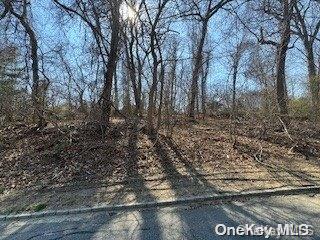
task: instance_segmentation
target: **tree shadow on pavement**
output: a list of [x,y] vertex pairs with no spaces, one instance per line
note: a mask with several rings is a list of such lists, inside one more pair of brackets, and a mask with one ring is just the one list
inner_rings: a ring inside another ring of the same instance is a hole
[[[277,224],[291,223],[298,224],[313,224],[315,232],[315,236],[305,237],[289,237],[284,239],[319,239],[319,221],[318,216],[320,212],[320,204],[315,201],[316,209],[311,209],[311,205],[306,204],[308,197],[304,196],[294,204],[287,204],[295,198],[292,197],[283,197],[260,199],[252,199],[248,201],[229,203],[215,206],[209,205],[181,207],[175,207],[167,209],[152,209],[136,212],[141,216],[143,221],[147,221],[151,220],[150,227],[146,228],[144,224],[139,224],[139,220],[135,220],[131,211],[111,215],[104,213],[98,213],[90,214],[90,217],[83,215],[77,216],[51,217],[49,222],[42,219],[23,221],[19,224],[17,222],[4,224],[0,223],[0,230],[1,234],[0,239],[5,240],[26,240],[33,239],[37,240],[48,239],[72,239],[79,240],[90,239],[94,240],[103,239],[175,239],[240,239],[267,239],[263,236],[250,237],[242,236],[220,236],[215,233],[215,226],[219,224],[224,224],[228,227],[235,227],[246,224],[255,224],[258,226],[277,226]],[[154,234],[154,222],[150,218],[160,219],[161,225],[161,235]],[[303,206],[299,206],[298,202],[304,202]],[[271,237],[268,239],[280,239],[277,237]],[[141,232],[147,232],[145,235]]]
[[75,215],[55,217],[43,218],[36,218],[17,221],[12,222],[8,221],[1,223],[2,226],[1,231],[0,240],[21,240],[64,239],[75,239],[79,240],[83,239],[93,239],[97,232],[98,232],[116,216],[111,216],[107,213],[96,213],[94,214],[84,215],[80,214],[75,217]]
[[[136,202],[157,202],[156,198],[151,194],[150,190],[146,185],[145,180],[138,170],[138,154],[139,156],[138,147],[138,139],[140,130],[138,129],[138,125],[139,121],[136,119],[133,123],[131,128],[129,140],[129,157],[126,164],[126,175],[128,186],[126,187],[128,191],[134,194]],[[140,216],[142,220],[140,224],[140,239],[155,239],[160,238],[161,234],[161,228],[157,218],[156,211],[146,211],[142,210]],[[136,181],[132,181],[133,178]],[[152,231],[149,229],[152,228]],[[152,232],[152,235],[149,233]]]

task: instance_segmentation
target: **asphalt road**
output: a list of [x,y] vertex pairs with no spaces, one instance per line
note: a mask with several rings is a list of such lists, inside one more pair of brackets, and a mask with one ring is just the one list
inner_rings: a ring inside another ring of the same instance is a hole
[[[254,236],[221,236],[217,234],[216,229],[217,225],[219,225],[218,233],[221,234],[228,229],[218,224],[224,224],[227,227],[235,227],[247,224],[249,228],[254,223],[253,228],[247,229],[245,233],[260,234],[258,226],[271,226],[276,227],[280,224],[290,223],[296,226],[300,226],[300,234],[310,233],[310,228],[313,232],[313,236],[292,236],[282,237],[279,239],[320,239],[320,196],[299,196],[273,197],[269,198],[248,200],[219,205],[208,204],[204,205],[174,207],[158,209],[147,209],[143,210],[113,213],[107,212],[50,217],[17,221],[10,221],[0,222],[0,240],[6,240],[13,239],[22,240],[35,239],[33,240],[70,239],[105,239],[109,240],[116,239],[148,239],[152,240],[163,239],[266,239],[266,231],[264,235]],[[249,232],[250,229],[256,230],[256,232]],[[268,239],[276,239],[275,235]],[[238,233],[241,234],[244,232],[240,229]],[[228,231],[233,234],[232,228]]]

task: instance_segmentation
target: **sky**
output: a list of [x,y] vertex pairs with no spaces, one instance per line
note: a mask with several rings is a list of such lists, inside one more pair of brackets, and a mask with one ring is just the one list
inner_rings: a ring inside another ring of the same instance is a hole
[[[70,44],[67,57],[69,61],[74,62],[84,57],[80,50],[84,40],[85,30],[81,24],[74,21],[64,27],[60,26],[57,15],[51,13],[50,8],[54,7],[51,0],[34,0],[32,11],[35,20],[35,25],[39,39],[41,49],[45,53],[50,51],[55,46],[64,42],[69,42]],[[231,87],[230,72],[229,54],[226,50],[230,44],[229,38],[226,38],[225,33],[228,27],[225,21],[225,13],[215,15],[209,24],[209,38],[213,46],[213,59],[210,68],[210,73],[208,81],[209,89],[223,90]],[[295,96],[300,96],[305,92],[306,86],[305,82],[307,71],[306,65],[304,57],[300,51],[293,49],[288,52],[287,67],[287,77],[289,94],[294,93]],[[181,39],[181,44],[184,45],[184,54],[191,55],[185,51],[188,50],[189,39],[187,31],[188,27],[185,23],[180,23],[175,25],[174,30],[178,32]],[[255,89],[255,84],[240,73],[237,88],[251,89]],[[302,50],[301,44],[295,44]]]

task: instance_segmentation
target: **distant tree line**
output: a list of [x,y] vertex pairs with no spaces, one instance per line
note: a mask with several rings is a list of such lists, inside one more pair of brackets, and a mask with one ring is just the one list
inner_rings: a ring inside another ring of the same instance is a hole
[[[44,35],[51,32],[40,32],[39,21],[39,3],[27,0],[1,0],[0,5],[0,119],[2,124],[23,121],[36,123],[39,130],[52,120],[73,119],[97,120],[105,129],[113,116],[145,118],[151,131],[156,131],[163,125],[172,126],[176,116],[185,114],[192,122],[200,116],[204,117],[220,113],[235,119],[245,112],[258,113],[265,117],[276,116],[287,126],[293,114],[299,115],[299,110],[312,120],[317,120],[320,113],[320,36],[320,2],[316,0],[138,0],[68,0],[45,0],[46,17],[52,18],[52,22],[56,28],[73,31],[73,40],[68,39],[68,34],[53,37],[58,41],[45,42]],[[304,61],[307,70],[306,91],[295,89],[302,97],[298,99],[290,98],[288,82],[288,55],[292,52],[301,52],[305,58],[291,57],[295,61]],[[222,81],[229,88],[215,88],[214,72],[220,71],[215,63],[220,58],[226,59],[224,68],[229,72],[229,78]],[[239,89],[239,82],[250,81],[251,89]],[[218,28],[221,28],[219,43],[213,41]],[[225,46],[222,54],[215,50],[222,45]]]

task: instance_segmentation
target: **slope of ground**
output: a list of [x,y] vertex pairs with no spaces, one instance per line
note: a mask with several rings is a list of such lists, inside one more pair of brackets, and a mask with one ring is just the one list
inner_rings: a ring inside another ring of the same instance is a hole
[[276,131],[279,127],[251,121],[238,122],[236,126],[236,144],[233,143],[230,131],[232,124],[227,119],[211,119],[193,124],[180,120],[176,126],[172,137],[167,137],[165,129],[156,136],[148,134],[143,122],[133,122],[115,121],[104,136],[98,124],[69,123],[50,125],[41,132],[32,131],[31,127],[24,125],[16,125],[0,130],[0,204],[2,212],[7,212],[36,209],[39,204],[49,208],[57,208],[65,206],[92,205],[99,203],[117,203],[167,199],[225,192],[236,192],[248,190],[296,186],[317,185],[320,181],[320,127],[306,122],[294,122],[287,132]]

